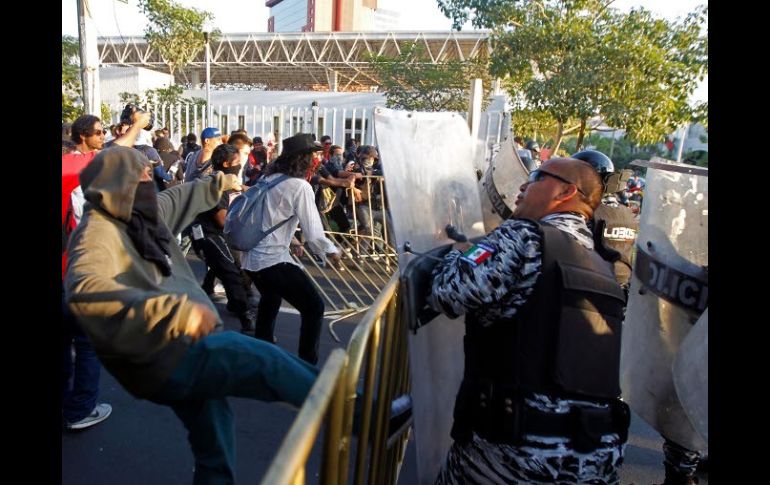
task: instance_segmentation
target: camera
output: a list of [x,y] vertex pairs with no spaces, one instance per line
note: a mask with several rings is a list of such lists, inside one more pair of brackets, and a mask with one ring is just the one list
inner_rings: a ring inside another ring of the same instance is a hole
[[[134,104],[127,104],[122,112],[120,116],[120,123],[129,125],[133,124],[132,119],[132,115],[136,112],[142,113],[146,111],[138,106]],[[151,131],[153,127],[154,121],[154,116],[151,112],[150,117],[149,124],[143,128],[145,131]]]

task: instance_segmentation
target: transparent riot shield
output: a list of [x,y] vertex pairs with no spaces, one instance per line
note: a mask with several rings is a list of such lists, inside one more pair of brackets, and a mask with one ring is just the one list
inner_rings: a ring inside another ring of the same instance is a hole
[[673,378],[676,391],[683,408],[693,426],[707,444],[708,442],[708,309],[706,309],[681,344],[673,365]]
[[502,141],[500,149],[487,168],[486,172],[480,182],[481,202],[482,212],[486,231],[490,232],[511,216],[515,200],[520,188],[527,180],[529,173],[518,154],[513,145],[512,136]]
[[[633,273],[622,338],[621,363],[621,386],[624,399],[634,411],[664,436],[691,450],[704,450],[707,444],[693,425],[683,407],[683,402],[692,402],[691,396],[678,395],[675,387],[672,368],[683,343],[708,304],[708,169],[654,159],[637,165],[648,166],[646,190],[642,206]],[[692,392],[692,387],[679,387],[682,393]],[[699,371],[707,377],[707,367]],[[707,340],[700,340],[700,345],[707,345]],[[699,359],[699,365],[705,365],[706,361]],[[694,395],[695,401],[705,398]]]
[[[399,255],[399,267],[402,272],[414,255],[404,252],[405,242],[416,252],[423,252],[453,242],[445,235],[445,226],[450,223],[470,238],[484,234],[477,182],[473,164],[473,144],[466,121],[459,114],[408,112],[377,108],[374,114],[374,125],[385,176],[389,202],[389,210]],[[455,397],[461,380],[464,363],[463,343],[464,323],[462,318],[452,320],[440,314],[428,324],[409,334],[409,348],[418,480],[420,484],[433,484],[452,442],[450,435]]]

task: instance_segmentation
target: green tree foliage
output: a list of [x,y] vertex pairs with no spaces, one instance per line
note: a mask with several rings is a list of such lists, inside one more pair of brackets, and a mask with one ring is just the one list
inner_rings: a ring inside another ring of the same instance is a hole
[[606,0],[489,0],[438,0],[439,8],[459,26],[470,19],[474,26],[492,29],[493,50],[491,64],[491,74],[502,78],[515,103],[514,109],[548,114],[555,124],[554,144],[556,148],[577,120],[578,145],[582,145],[583,137],[602,122],[625,130],[629,138],[640,144],[656,143],[685,123],[707,119],[707,104],[693,108],[687,100],[707,72],[707,41],[706,37],[707,7],[700,7],[681,21],[669,21],[653,17],[649,11],[640,8],[624,14],[610,7]]
[[484,89],[484,100],[492,81],[488,71],[488,60],[482,57],[466,62],[452,60],[439,64],[428,64],[423,61],[427,57],[422,46],[412,44],[402,49],[400,55],[393,57],[373,55],[370,60],[386,91],[386,106],[390,108],[421,111],[468,111],[470,80],[474,78],[481,78]]
[[[654,156],[658,156],[670,159],[670,155],[663,145],[657,144],[642,144],[640,145],[625,137],[616,138],[613,143],[612,137],[602,136],[597,133],[593,133],[586,137],[583,144],[584,149],[590,148],[600,151],[605,154],[610,155],[616,170],[620,170],[624,168],[635,168],[627,166],[634,160],[648,160]],[[563,144],[563,148],[568,155],[577,151],[577,136],[572,136],[565,139]],[[634,169],[639,170],[638,166]]]
[[192,106],[206,106],[205,99],[195,97],[189,98],[183,96],[184,89],[180,86],[176,85],[172,85],[165,88],[150,89],[145,91],[142,96],[136,93],[126,92],[119,93],[119,97],[122,104],[132,103],[137,105],[144,106],[148,101],[156,105],[167,105],[188,104]]
[[[62,36],[62,122],[72,122],[84,113],[84,110],[81,97],[82,93],[82,86],[80,74],[80,66],[79,43],[76,38],[69,36]],[[100,118],[106,122],[110,119],[110,109],[105,103],[101,103]]]
[[140,9],[147,17],[149,22],[145,30],[145,38],[153,50],[157,51],[168,66],[171,74],[189,64],[205,46],[203,24],[214,17],[211,13],[193,8],[185,8],[172,0],[139,0]]
[[78,40],[70,36],[62,36],[62,122],[71,122],[83,113],[82,103],[78,106],[80,98],[81,84],[79,62],[79,49]]

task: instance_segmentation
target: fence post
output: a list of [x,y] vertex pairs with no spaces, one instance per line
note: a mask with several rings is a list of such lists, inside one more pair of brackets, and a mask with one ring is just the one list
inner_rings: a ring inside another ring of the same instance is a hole
[[472,80],[471,79],[470,90],[470,95],[468,111],[468,123],[470,130],[472,139],[475,141],[478,136],[478,131],[480,119],[482,97],[483,93],[482,86],[482,80],[477,78]]

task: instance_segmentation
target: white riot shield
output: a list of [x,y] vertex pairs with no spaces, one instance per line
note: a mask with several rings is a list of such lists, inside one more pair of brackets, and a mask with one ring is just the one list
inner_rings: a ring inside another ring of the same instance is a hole
[[708,309],[706,309],[681,344],[673,365],[673,378],[676,391],[684,410],[693,426],[707,444],[708,442]]
[[[691,450],[704,450],[708,445],[694,427],[683,408],[682,401],[689,401],[689,395],[680,400],[675,388],[672,367],[683,342],[708,304],[707,266],[708,262],[708,184],[707,169],[654,159],[650,162],[636,163],[648,167],[647,184],[641,215],[631,287],[622,338],[621,363],[621,386],[624,399],[634,411],[664,436]],[[707,376],[707,368],[700,371]]]
[[514,147],[511,136],[501,142],[500,150],[489,165],[480,183],[481,203],[485,229],[489,232],[496,228],[505,220],[511,217],[515,200],[519,192],[519,188],[527,181],[529,173]]
[[[470,238],[484,234],[477,182],[473,164],[473,144],[466,121],[459,115],[451,113],[430,113],[408,112],[377,108],[374,114],[374,125],[387,186],[390,210],[399,256],[399,267],[402,272],[414,255],[403,252],[406,241],[415,252],[424,252],[452,241],[446,237],[444,227],[450,223]],[[454,404],[464,365],[463,339],[464,323],[462,318],[452,320],[440,314],[427,325],[408,335],[418,479],[420,484],[433,484],[452,442],[450,434]]]

